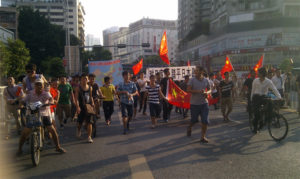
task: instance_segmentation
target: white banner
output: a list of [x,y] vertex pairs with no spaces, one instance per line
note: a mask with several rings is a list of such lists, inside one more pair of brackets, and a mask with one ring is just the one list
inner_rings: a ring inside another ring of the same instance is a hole
[[174,81],[177,80],[184,80],[184,76],[189,75],[187,76],[194,77],[194,71],[196,67],[197,66],[180,66],[176,67],[165,67],[151,68],[147,68],[146,71],[146,78],[149,79],[150,75],[154,75],[160,71],[161,77],[164,77],[163,69],[168,68],[170,72],[170,77],[172,77]]

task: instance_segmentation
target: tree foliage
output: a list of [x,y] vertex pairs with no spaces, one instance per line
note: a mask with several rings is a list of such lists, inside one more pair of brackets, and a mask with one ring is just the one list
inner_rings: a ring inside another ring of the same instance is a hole
[[9,39],[8,42],[7,46],[2,43],[0,43],[0,61],[1,75],[4,76],[11,76],[15,78],[15,79],[21,75],[25,74],[25,67],[28,63],[30,60],[30,55],[29,50],[25,47],[25,43],[23,41],[19,40],[15,40]]
[[110,51],[107,50],[100,46],[101,47],[95,46],[92,49],[92,54],[91,58],[94,60],[110,60],[112,59],[112,55]]
[[42,65],[47,67],[45,72],[46,76],[55,77],[60,77],[62,75],[66,75],[65,68],[64,68],[62,59],[57,57],[55,57],[44,61]]
[[280,69],[285,72],[291,72],[293,68],[293,64],[291,60],[292,59],[286,59],[284,60],[283,60],[281,64],[279,66]]
[[[18,24],[19,38],[26,43],[26,47],[30,50],[31,58],[31,63],[36,64],[39,69],[43,71],[47,71],[46,67],[41,65],[47,63],[46,61],[51,59],[55,57],[59,57],[60,58],[64,57],[64,47],[66,44],[66,33],[62,26],[55,25],[50,23],[49,19],[45,18],[39,11],[35,11],[29,7],[20,7],[19,10],[19,26]],[[71,45],[80,45],[79,39],[72,34],[70,38]]]

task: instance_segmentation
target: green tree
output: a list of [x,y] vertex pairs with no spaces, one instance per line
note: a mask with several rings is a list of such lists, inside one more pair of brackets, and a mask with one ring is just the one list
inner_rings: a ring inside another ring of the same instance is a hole
[[293,68],[293,64],[291,60],[292,59],[286,59],[284,60],[283,60],[281,64],[279,66],[280,69],[285,72],[291,72]]
[[16,78],[21,75],[25,74],[25,67],[28,63],[30,60],[30,55],[29,50],[25,47],[25,43],[23,41],[19,40],[15,40],[9,39],[8,42],[7,46],[0,42],[0,61],[1,75],[4,76],[12,76]]
[[46,70],[45,71],[45,75],[51,77],[58,77],[62,75],[66,75],[65,69],[63,65],[63,61],[62,59],[58,57],[53,57],[55,58],[51,58],[44,61],[42,65]]
[[[66,44],[66,33],[62,26],[55,25],[50,23],[49,19],[45,18],[39,11],[35,11],[29,7],[20,7],[19,10],[19,25],[18,23],[19,38],[25,42],[27,47],[30,51],[31,57],[31,62],[35,64],[43,71],[47,70],[42,67],[43,61],[48,60],[54,57],[58,57],[60,58],[64,57],[64,47]],[[71,45],[80,45],[81,43],[79,39],[73,35],[71,35],[70,38]]]
[[111,52],[105,49],[101,46],[100,47],[98,46],[94,46],[92,49],[92,56],[93,60],[110,60],[112,59],[112,55]]

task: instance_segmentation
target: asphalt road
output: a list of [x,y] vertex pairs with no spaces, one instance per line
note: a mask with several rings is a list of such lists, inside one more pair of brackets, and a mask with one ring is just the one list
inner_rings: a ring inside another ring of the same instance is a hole
[[287,110],[281,111],[289,122],[289,133],[286,139],[279,143],[273,141],[266,130],[256,135],[251,134],[248,125],[248,120],[244,104],[236,102],[231,118],[233,121],[224,123],[219,110],[210,109],[210,124],[207,135],[209,144],[200,144],[200,125],[194,126],[191,138],[186,136],[186,129],[189,119],[183,119],[173,111],[172,118],[169,123],[159,123],[159,127],[151,130],[149,117],[138,114],[137,120],[131,122],[131,129],[128,135],[122,135],[122,126],[120,122],[120,114],[116,105],[112,125],[107,127],[102,120],[98,122],[98,135],[92,144],[86,143],[86,132],[84,132],[82,140],[78,140],[75,136],[75,123],[69,122],[63,130],[59,130],[60,139],[63,147],[67,150],[67,154],[59,154],[54,151],[54,146],[48,146],[41,154],[41,159],[39,167],[33,167],[31,162],[28,145],[23,146],[24,155],[20,157],[15,157],[18,139],[17,135],[9,140],[1,140],[1,153],[4,154],[0,163],[1,178],[144,178],[224,178],[300,178],[300,119],[294,112]]

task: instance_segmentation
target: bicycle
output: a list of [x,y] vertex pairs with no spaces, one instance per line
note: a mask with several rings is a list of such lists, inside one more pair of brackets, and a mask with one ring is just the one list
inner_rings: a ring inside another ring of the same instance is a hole
[[[287,120],[283,115],[279,113],[279,109],[282,104],[282,100],[276,100],[269,98],[265,98],[265,100],[269,100],[268,102],[273,106],[272,111],[269,112],[270,117],[266,118],[267,109],[265,105],[261,105],[259,108],[260,118],[258,121],[259,130],[260,129],[267,125],[269,134],[274,141],[279,142],[285,138],[287,136],[289,128]],[[252,110],[250,111],[249,112],[249,126],[251,131],[254,132],[254,126],[253,122],[254,118],[253,110]]]
[[31,155],[32,162],[34,166],[38,166],[38,165],[40,161],[40,151],[42,150],[44,142],[44,131],[42,128],[42,121],[41,116],[39,110],[41,108],[49,105],[51,104],[44,104],[44,105],[40,102],[36,102],[27,105],[26,108],[29,112],[26,116],[27,124],[31,126],[32,126],[32,131],[29,138]]

